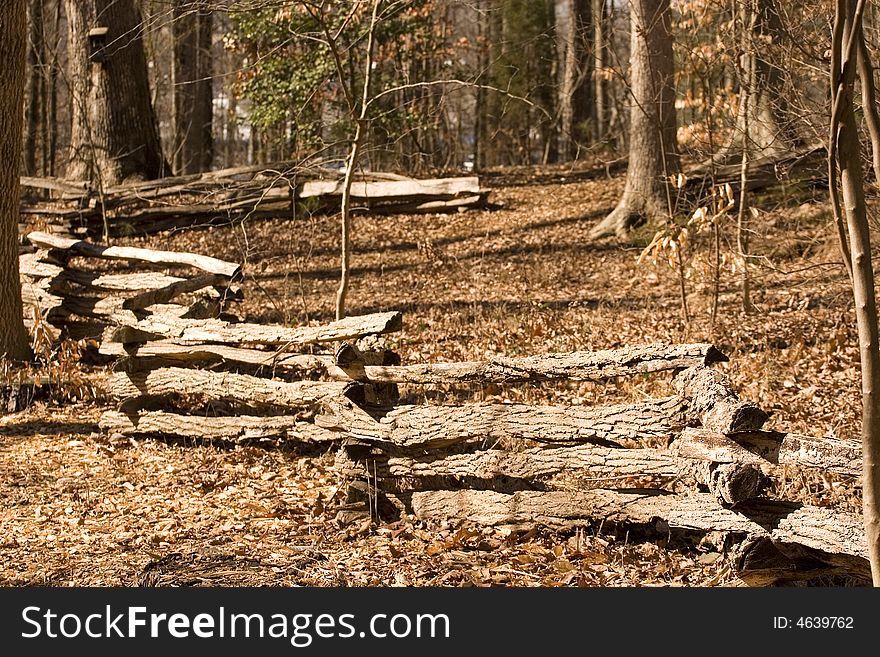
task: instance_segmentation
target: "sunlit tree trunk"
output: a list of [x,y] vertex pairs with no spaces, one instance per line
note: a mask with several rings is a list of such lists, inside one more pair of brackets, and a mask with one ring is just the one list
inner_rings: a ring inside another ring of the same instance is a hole
[[680,166],[676,142],[675,91],[673,69],[672,37],[670,29],[669,0],[633,0],[630,5],[631,58],[630,87],[631,91],[629,160],[624,192],[615,210],[596,226],[590,234],[594,238],[612,234],[625,235],[633,226],[669,215],[671,203],[669,177],[678,172]]
[[[847,49],[848,44],[862,38],[861,17],[856,11],[856,0],[837,0],[832,48],[831,83],[832,115],[829,142],[829,173],[834,213],[839,225],[841,244],[852,280],[859,340],[862,396],[862,441],[863,459],[862,490],[864,523],[874,586],[880,586],[880,332],[877,313],[875,284],[871,253],[870,232],[863,186],[862,167],[858,127],[854,109],[853,92],[859,47]],[[842,203],[837,194],[838,172]],[[875,98],[865,98],[862,102],[875,103]]]

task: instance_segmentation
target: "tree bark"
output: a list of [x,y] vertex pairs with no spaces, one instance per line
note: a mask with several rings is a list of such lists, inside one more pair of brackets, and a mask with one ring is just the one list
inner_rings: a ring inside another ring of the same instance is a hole
[[569,444],[584,442],[602,442],[667,440],[678,434],[689,420],[686,401],[677,396],[659,399],[651,399],[636,404],[590,407],[566,406],[532,406],[524,404],[469,404],[462,406],[437,406],[401,405],[389,410],[380,408],[376,417],[352,403],[342,400],[332,408],[335,417],[322,420],[328,428],[340,429],[353,439],[369,442],[389,443],[401,447],[440,447],[478,440],[531,440],[544,443]]
[[133,399],[142,396],[154,397],[181,396],[189,398],[230,400],[257,406],[280,406],[294,408],[317,406],[326,398],[342,396],[349,384],[341,382],[299,381],[291,383],[238,374],[181,368],[165,368],[146,372],[115,372],[107,382],[107,391],[112,398],[119,400]]
[[44,65],[43,1],[39,0],[30,0],[28,9],[29,32],[28,36],[27,79],[23,157],[23,175],[37,175],[37,138],[40,131],[40,126],[47,120],[41,111],[44,105],[43,101],[44,85],[42,84]]
[[587,56],[585,36],[591,30],[591,0],[556,0],[554,4],[557,57],[557,158],[559,162],[567,162],[577,158],[578,141],[583,141],[582,126],[591,114],[588,82],[592,63]]
[[301,442],[331,442],[339,439],[339,435],[297,418],[293,415],[267,416],[206,416],[184,415],[159,411],[141,411],[132,415],[109,410],[102,415],[99,424],[100,428],[107,433],[120,433],[124,435],[153,436],[164,436],[171,435],[206,440],[220,440],[237,441],[261,439],[274,439]]
[[691,403],[694,413],[700,418],[703,428],[725,434],[742,431],[759,431],[769,418],[767,413],[758,407],[754,402],[741,400],[724,374],[711,368],[695,366],[677,375],[674,381],[675,390]]
[[213,157],[213,110],[211,42],[213,18],[211,9],[199,9],[203,3],[193,0],[176,0],[174,7],[173,34],[174,38],[173,78],[175,143],[174,148],[174,169],[177,174],[189,174],[210,170]]
[[680,167],[676,141],[675,88],[674,84],[672,39],[669,0],[634,0],[630,4],[631,59],[630,86],[631,96],[629,161],[624,192],[615,210],[591,230],[590,237],[595,238],[613,234],[624,236],[635,226],[646,222],[668,217],[672,208],[669,177],[678,172]]
[[245,323],[229,323],[218,319],[198,320],[187,320],[164,316],[150,316],[131,326],[122,326],[115,331],[114,339],[121,343],[142,342],[166,338],[194,343],[209,342],[228,344],[269,344],[293,347],[357,338],[367,335],[398,331],[403,326],[400,312],[390,312],[350,317],[321,326],[310,326],[293,328],[282,326],[269,326]]
[[[140,34],[142,20],[135,0],[65,0],[68,29],[69,80],[71,96],[71,144],[66,178],[95,181],[104,187],[131,178],[152,179],[166,175],[169,170],[161,149],[150,93],[143,42]],[[105,36],[90,39],[90,30],[104,27],[108,30]]]
[[607,47],[606,31],[607,13],[606,0],[591,0],[592,4],[591,11],[593,26],[593,83],[594,87],[593,94],[594,103],[593,122],[594,127],[593,136],[594,141],[601,143],[606,139],[607,87],[603,72],[606,67]]
[[[852,280],[859,339],[861,372],[863,465],[862,480],[864,521],[874,585],[880,587],[880,334],[876,304],[874,274],[871,256],[870,232],[863,186],[858,128],[854,112],[853,90],[858,54],[857,40],[862,37],[861,17],[855,0],[838,0],[832,49],[832,115],[829,153],[837,153],[846,224],[848,230]],[[874,99],[865,99],[872,104]]]
[[18,265],[18,226],[19,182],[21,155],[27,31],[26,22],[26,0],[8,0],[0,4],[0,97],[0,310],[0,356],[18,360],[27,360],[30,356],[29,340],[23,321]]

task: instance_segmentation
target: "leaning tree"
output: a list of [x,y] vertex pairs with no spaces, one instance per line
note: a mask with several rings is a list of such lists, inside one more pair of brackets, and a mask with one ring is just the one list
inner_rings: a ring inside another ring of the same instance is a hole
[[0,100],[0,356],[24,361],[30,354],[28,336],[23,322],[18,263],[18,237],[19,166],[21,157],[26,45],[26,0],[6,0],[0,3]]
[[671,205],[670,177],[678,172],[680,167],[676,138],[675,90],[672,39],[670,20],[670,0],[633,0],[630,4],[631,62],[629,86],[630,90],[630,115],[629,158],[625,188],[617,207],[591,231],[591,237],[595,238],[613,234],[624,235],[634,226],[656,219],[669,216]]

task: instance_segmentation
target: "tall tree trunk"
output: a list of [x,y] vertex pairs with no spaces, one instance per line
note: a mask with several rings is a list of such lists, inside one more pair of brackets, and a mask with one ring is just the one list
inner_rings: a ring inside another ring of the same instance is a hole
[[604,70],[606,66],[607,46],[606,31],[607,5],[605,0],[591,0],[592,4],[591,11],[593,26],[593,65],[592,69],[594,90],[593,91],[593,122],[594,130],[592,136],[593,141],[601,143],[605,140],[606,132],[606,104],[607,96],[606,81],[604,77]]
[[50,4],[50,8],[44,12],[44,19],[49,16],[48,28],[44,25],[43,41],[44,45],[44,70],[42,99],[44,104],[43,111],[44,118],[41,128],[41,147],[42,169],[45,176],[56,176],[56,156],[58,136],[57,111],[58,102],[58,84],[61,19],[61,0],[53,0]]
[[173,71],[175,140],[174,149],[174,169],[179,174],[197,173],[210,170],[213,156],[212,120],[213,116],[212,71],[211,40],[212,32],[212,11],[199,8],[202,3],[197,0],[178,0],[174,7],[174,48]]
[[585,35],[591,31],[591,0],[556,0],[554,5],[557,52],[558,61],[557,108],[558,115],[557,134],[557,157],[559,162],[565,162],[575,159],[578,143],[583,137],[582,125],[592,115],[588,83],[592,63],[587,55]]
[[676,141],[675,93],[673,67],[672,37],[670,29],[670,0],[633,0],[630,5],[631,59],[631,90],[629,159],[625,187],[619,206],[591,231],[591,237],[596,238],[611,234],[624,235],[635,225],[667,216],[671,209],[669,177],[678,172],[680,167]]
[[[862,484],[863,512],[869,556],[874,586],[880,586],[880,334],[875,293],[875,282],[871,254],[870,233],[863,184],[860,144],[854,108],[853,92],[859,47],[847,49],[848,44],[862,38],[861,15],[856,13],[856,0],[837,0],[832,46],[831,85],[832,114],[829,149],[829,173],[833,207],[840,230],[842,251],[848,259],[852,280],[859,339],[862,395],[862,440],[863,462]],[[837,189],[836,175],[839,170],[848,239],[847,246]],[[875,98],[865,98],[864,102],[875,103]]]
[[[154,179],[164,175],[170,170],[162,154],[149,88],[146,59],[141,34],[142,20],[135,0],[65,0],[68,29],[68,52],[72,118],[70,156],[66,176],[71,179],[96,181],[103,185],[115,184],[127,179]],[[90,31],[96,28],[107,28],[106,36],[90,38]]]
[[37,138],[40,131],[40,126],[45,123],[46,117],[40,112],[43,105],[43,86],[41,82],[43,78],[44,65],[43,4],[42,0],[30,0],[28,8],[29,34],[28,32],[27,76],[23,154],[23,171],[25,175],[37,176],[37,151],[38,143]]
[[27,0],[6,0],[0,3],[0,100],[0,310],[0,356],[23,361],[30,357],[30,347],[22,316],[21,289],[18,266],[18,230],[19,182],[21,155],[27,31],[26,21]]
[[[498,92],[486,91],[483,106],[485,111],[481,121],[480,150],[477,166],[482,169],[502,163],[502,150],[500,146],[501,125],[504,108],[503,98]],[[484,3],[486,15],[486,66],[479,72],[487,74],[489,84],[498,87],[504,87],[501,65],[503,54],[504,29],[503,10],[499,0],[488,0]]]

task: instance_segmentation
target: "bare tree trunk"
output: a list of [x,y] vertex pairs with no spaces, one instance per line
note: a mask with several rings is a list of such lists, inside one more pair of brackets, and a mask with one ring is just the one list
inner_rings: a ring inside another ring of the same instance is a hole
[[28,35],[27,78],[25,113],[25,122],[23,152],[23,174],[34,176],[38,174],[37,163],[37,137],[40,131],[40,125],[45,123],[46,117],[40,112],[43,105],[43,88],[41,84],[44,63],[43,59],[44,49],[42,0],[30,0],[28,8],[29,31]]
[[18,265],[18,193],[21,157],[27,30],[26,23],[27,0],[6,0],[0,4],[0,103],[0,309],[0,356],[18,360],[26,360],[31,356],[28,337],[23,321]]
[[[146,59],[140,31],[142,24],[140,13],[134,0],[65,0],[68,25],[68,51],[72,117],[70,157],[66,176],[71,179],[94,180],[103,185],[115,184],[127,179],[153,179],[165,175],[169,169],[161,150],[149,88]],[[89,34],[97,28],[107,28],[106,35]]]
[[605,140],[606,130],[606,99],[607,93],[604,72],[606,64],[606,26],[607,10],[605,0],[592,0],[591,14],[593,23],[593,76],[594,92],[593,121],[594,129],[592,137],[594,141],[600,143]]
[[55,176],[56,170],[58,131],[58,125],[57,121],[59,57],[61,22],[61,0],[54,0],[51,4],[51,9],[48,35],[44,24],[44,73],[42,98],[44,102],[42,132],[42,168],[44,175]]
[[554,3],[557,56],[558,85],[557,90],[558,121],[557,126],[557,161],[566,162],[575,158],[578,138],[582,136],[580,127],[591,114],[587,82],[591,63],[586,56],[586,51],[584,35],[588,33],[591,26],[590,9],[590,0],[558,0]]
[[[382,0],[373,0],[373,6],[367,41],[363,84],[359,110],[356,109],[353,94],[349,94],[349,106],[354,124],[354,130],[341,199],[341,275],[336,297],[335,317],[338,321],[346,316],[346,302],[350,278],[351,243],[352,221],[350,209],[352,184],[354,172],[359,166],[362,147],[368,132],[368,118],[372,73],[374,40],[378,17]],[[344,81],[340,59],[336,44],[330,40],[329,31],[325,26],[325,32],[331,45],[340,78]],[[353,82],[354,76],[348,78]]]
[[[833,34],[831,82],[832,113],[829,152],[832,178],[830,182],[835,186],[834,165],[837,156],[849,244],[843,251],[849,253],[859,338],[862,385],[862,438],[863,468],[862,479],[863,513],[874,586],[880,586],[880,478],[880,334],[875,296],[874,274],[871,256],[870,234],[862,178],[859,137],[854,108],[853,91],[858,55],[857,39],[862,39],[861,22],[864,3],[856,0],[838,0]],[[866,98],[863,102],[874,104],[875,98]],[[834,202],[835,213],[839,213],[839,204]]]
[[190,174],[210,170],[213,156],[212,123],[213,111],[211,41],[212,33],[212,11],[198,9],[201,3],[196,0],[178,0],[174,7],[174,47],[173,70],[175,143],[174,148],[174,169],[177,174]]
[[874,72],[868,48],[863,33],[858,36],[858,58],[859,76],[861,84],[862,107],[872,147],[872,159],[875,184],[880,185],[880,116],[875,102],[876,92],[874,81]]
[[680,167],[676,141],[675,91],[673,69],[672,35],[670,29],[669,0],[633,0],[630,5],[631,37],[631,90],[629,162],[625,187],[621,200],[615,210],[591,230],[591,237],[596,238],[612,234],[623,236],[635,225],[668,216],[672,208],[668,177],[678,172]]

